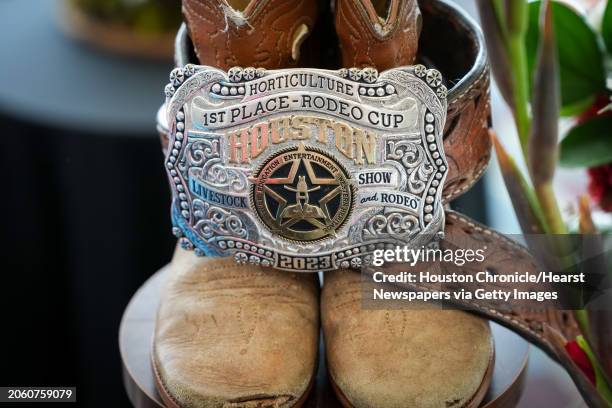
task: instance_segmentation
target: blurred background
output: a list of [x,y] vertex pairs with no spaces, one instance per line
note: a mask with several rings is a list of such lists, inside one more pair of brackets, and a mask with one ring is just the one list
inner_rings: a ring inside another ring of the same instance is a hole
[[125,306],[138,287],[171,257],[174,241],[170,233],[168,188],[162,164],[162,154],[155,128],[155,114],[163,99],[162,91],[172,67],[173,38],[180,20],[180,0],[4,0],[0,1],[0,125],[4,133],[0,143],[0,171],[5,174],[0,210],[3,215],[2,244],[1,315],[4,333],[0,355],[0,385],[77,385],[80,406],[130,406],[122,386],[120,358],[117,343],[119,322]]
[[[5,175],[0,210],[3,215],[1,233],[2,290],[0,315],[4,330],[0,351],[0,385],[78,386],[78,399],[84,406],[130,407],[122,384],[120,359],[117,342],[119,323],[125,306],[139,286],[170,259],[175,239],[170,235],[169,196],[154,118],[163,98],[162,91],[172,66],[173,37],[181,19],[179,0],[4,0],[0,1],[0,86],[0,172]],[[508,234],[520,232],[497,166],[494,160],[484,179],[453,207]],[[568,376],[542,353],[532,348],[526,390],[520,406],[581,406],[581,400]],[[492,87],[494,122],[510,151],[519,151],[509,114],[496,88]],[[569,201],[586,189],[586,173],[580,172],[562,173],[561,193],[567,191]],[[475,0],[456,0],[477,20]],[[596,0],[577,5],[586,9]]]

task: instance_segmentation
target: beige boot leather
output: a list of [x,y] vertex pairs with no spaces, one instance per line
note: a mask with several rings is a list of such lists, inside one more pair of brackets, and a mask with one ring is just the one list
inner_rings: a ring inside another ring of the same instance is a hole
[[394,310],[362,310],[360,273],[353,271],[341,270],[334,272],[325,273],[323,290],[321,296],[321,311],[330,379],[344,406],[358,408],[374,407],[381,408],[429,407],[442,408],[454,408],[478,406],[487,389],[493,361],[493,347],[490,329],[487,321],[461,311],[424,309]]
[[319,328],[318,297],[319,287],[317,274],[293,274],[251,265],[239,265],[231,258],[198,258],[191,252],[178,248],[172,261],[170,275],[158,311],[153,350],[153,364],[156,372],[159,390],[167,405],[175,407],[292,407],[301,405],[313,381],[318,344]]

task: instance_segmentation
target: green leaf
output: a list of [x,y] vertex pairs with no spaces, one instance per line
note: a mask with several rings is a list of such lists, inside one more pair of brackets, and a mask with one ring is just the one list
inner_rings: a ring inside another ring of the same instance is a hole
[[546,227],[540,206],[533,190],[519,169],[514,160],[507,152],[492,129],[490,132],[493,143],[505,184],[522,230],[524,234],[542,234],[546,231]]
[[553,178],[557,161],[559,112],[560,108],[558,63],[557,62],[551,2],[546,1],[541,11],[540,22],[540,41],[533,81],[532,112],[532,121],[529,138],[528,161],[532,182],[536,191],[541,186],[550,183]]
[[506,103],[513,109],[514,105],[513,96],[514,80],[507,50],[508,46],[505,24],[505,19],[502,13],[503,4],[498,0],[479,0],[478,2],[481,25],[485,35],[488,54],[492,70],[499,89]]
[[507,28],[509,36],[519,36],[523,35],[526,30],[527,26],[527,19],[528,15],[527,4],[525,0],[506,0]]
[[597,117],[582,124],[578,125],[571,129],[561,143],[560,156],[560,165],[567,167],[592,167],[609,163],[612,163],[612,117]]
[[602,23],[602,36],[608,52],[612,53],[612,0],[608,0],[604,13]]
[[597,99],[597,95],[594,94],[584,99],[574,103],[570,103],[560,108],[560,115],[566,117],[576,116],[584,112],[588,109],[591,108]]
[[[561,95],[561,114],[568,116],[575,115],[581,112],[597,94],[601,93],[605,88],[605,75],[602,51],[597,40],[597,36],[584,18],[566,5],[557,1],[553,1],[553,15],[555,36],[557,44],[557,53],[559,61],[559,68]],[[529,3],[529,21],[527,33],[525,40],[529,70],[532,74],[535,67],[539,36],[539,13],[541,1],[537,1]]]

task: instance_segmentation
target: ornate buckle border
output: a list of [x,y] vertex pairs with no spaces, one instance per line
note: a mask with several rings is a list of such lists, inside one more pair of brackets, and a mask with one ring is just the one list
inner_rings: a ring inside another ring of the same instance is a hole
[[426,245],[443,234],[444,212],[441,195],[448,168],[443,148],[442,135],[446,118],[446,89],[439,71],[419,65],[393,69],[380,73],[371,68],[332,71],[313,69],[267,70],[235,67],[226,72],[214,68],[189,64],[170,73],[170,83],[165,87],[169,142],[165,163],[173,195],[172,206],[173,232],[183,248],[193,249],[198,256],[233,256],[240,264],[248,262],[290,271],[322,271],[361,266],[370,262],[372,251],[401,245],[418,246]]

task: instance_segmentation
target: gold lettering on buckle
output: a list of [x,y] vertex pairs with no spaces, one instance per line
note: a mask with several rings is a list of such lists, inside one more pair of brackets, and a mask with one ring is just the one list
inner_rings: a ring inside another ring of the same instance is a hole
[[447,112],[446,91],[438,71],[420,66],[398,68],[378,73],[371,69],[330,70],[308,69],[271,70],[234,67],[227,72],[203,65],[175,68],[165,89],[169,138],[165,165],[173,192],[172,209],[173,230],[183,248],[194,249],[197,255],[234,257],[235,261],[294,271],[323,271],[367,265],[375,251],[400,244],[419,247],[439,238],[445,222],[442,193],[449,166],[443,151],[443,133]]
[[311,116],[293,115],[261,122],[248,127],[232,131],[228,136],[229,163],[246,164],[263,153],[272,145],[280,144],[291,141],[313,141],[327,146],[335,144],[336,149],[349,159],[353,160],[355,164],[374,164],[376,160],[376,136],[373,132],[352,126],[344,122]]

